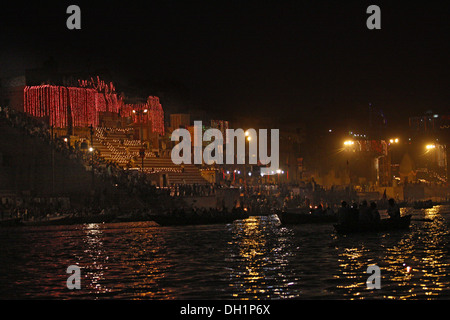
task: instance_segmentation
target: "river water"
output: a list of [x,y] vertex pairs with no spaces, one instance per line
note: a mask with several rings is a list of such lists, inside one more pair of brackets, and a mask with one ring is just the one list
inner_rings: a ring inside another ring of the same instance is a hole
[[[370,234],[336,235],[332,224],[281,226],[276,216],[250,218],[225,225],[172,227],[160,227],[151,222],[76,225],[68,226],[0,228],[0,299],[102,299],[106,298],[125,299],[370,299],[450,299],[450,247],[450,206],[436,206],[431,209],[402,209],[402,213],[413,213],[410,230]],[[81,269],[81,290],[69,290],[66,285],[69,275],[65,272],[69,265],[78,265]],[[381,290],[368,289],[366,282],[368,278],[367,267],[374,263],[381,269]]]

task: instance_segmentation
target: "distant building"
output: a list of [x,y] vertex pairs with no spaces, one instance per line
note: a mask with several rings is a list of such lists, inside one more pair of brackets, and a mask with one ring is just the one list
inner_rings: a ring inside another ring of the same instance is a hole
[[410,139],[412,146],[415,150],[414,154],[420,156],[414,156],[415,160],[419,167],[430,173],[430,181],[436,179],[439,181],[448,180],[448,176],[450,168],[448,161],[449,156],[450,122],[450,114],[437,114],[429,110],[423,116],[409,117]]
[[224,120],[211,120],[211,128],[219,129],[221,131],[223,138],[224,143],[226,143],[228,142],[227,138],[228,138],[226,134],[226,130],[229,129],[229,122]]
[[172,131],[179,128],[188,128],[186,127],[190,126],[190,114],[171,114],[170,117],[170,126],[172,130]]

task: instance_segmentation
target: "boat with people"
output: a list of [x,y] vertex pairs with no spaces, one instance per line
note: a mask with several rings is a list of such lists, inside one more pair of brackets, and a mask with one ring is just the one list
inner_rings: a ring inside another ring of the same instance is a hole
[[410,224],[411,220],[411,214],[395,219],[389,218],[385,219],[381,219],[379,223],[361,223],[339,224],[335,224],[334,227],[337,233],[342,234],[355,233],[359,233],[392,231],[397,230],[405,230],[409,229]]

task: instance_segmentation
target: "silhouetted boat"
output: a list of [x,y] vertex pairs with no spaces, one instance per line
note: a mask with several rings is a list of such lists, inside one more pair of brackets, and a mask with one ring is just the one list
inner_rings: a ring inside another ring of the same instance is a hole
[[13,226],[19,226],[24,224],[21,222],[21,218],[11,218],[9,219],[0,220],[0,226],[10,227]]
[[425,209],[432,208],[433,206],[433,202],[430,200],[426,200],[428,201],[418,201],[414,202],[413,208],[416,209]]
[[33,226],[40,226],[61,225],[70,225],[92,223],[107,223],[111,222],[115,219],[116,215],[114,214],[104,214],[102,215],[98,214],[96,215],[77,216],[67,215],[63,215],[46,219],[41,220],[29,221],[24,221],[22,225]]
[[281,223],[284,224],[303,224],[324,223],[332,223],[337,221],[337,218],[335,214],[315,213],[309,213],[305,210],[302,212],[293,212],[285,211],[277,213]]
[[213,215],[177,215],[169,214],[153,215],[148,219],[155,222],[161,226],[174,226],[197,225],[226,224],[231,223],[237,220],[245,219],[249,217],[249,214],[244,212],[240,212],[236,213],[225,213],[218,215],[217,214]]
[[350,224],[346,225],[340,224],[335,224],[334,226],[337,233],[345,234],[349,233],[368,232],[379,232],[395,230],[404,230],[409,229],[410,224],[411,220],[411,215],[407,215],[402,217],[397,221],[389,219],[383,219],[377,224]]

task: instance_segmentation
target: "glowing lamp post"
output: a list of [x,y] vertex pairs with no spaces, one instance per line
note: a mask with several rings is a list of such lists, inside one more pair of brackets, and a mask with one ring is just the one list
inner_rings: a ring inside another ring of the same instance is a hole
[[148,113],[148,109],[145,109],[141,110],[133,110],[132,112],[137,115],[139,116],[140,122],[140,137],[141,143],[140,156],[142,159],[142,173],[144,170],[144,164],[145,150],[143,142],[143,115]]
[[348,141],[344,141],[344,146],[347,147],[354,145],[354,141],[350,140],[346,140]]

